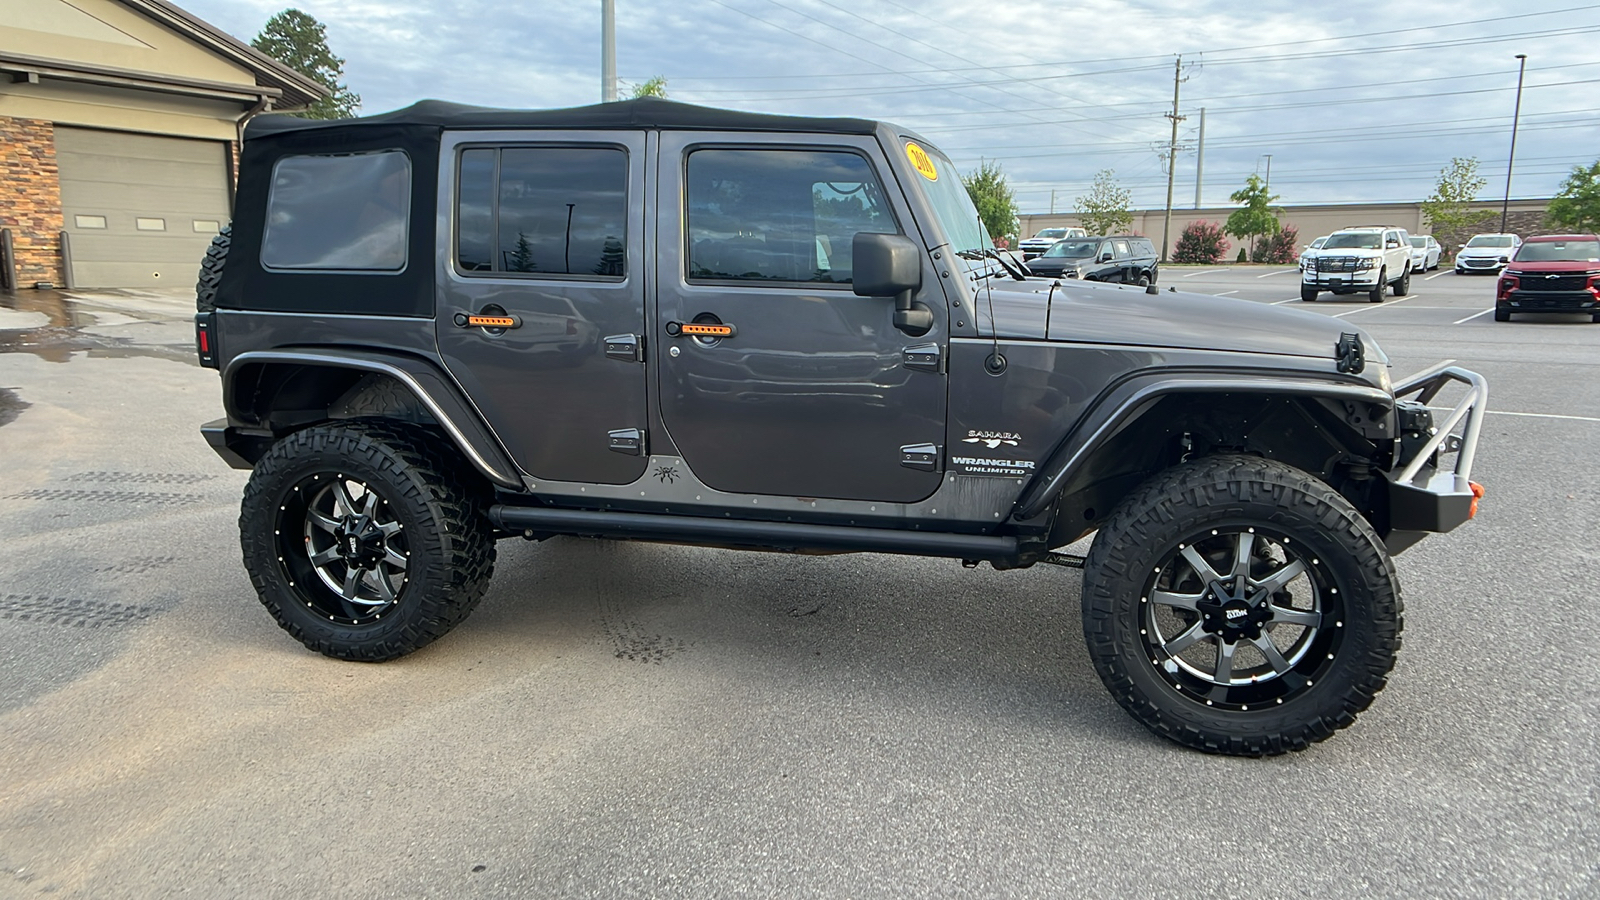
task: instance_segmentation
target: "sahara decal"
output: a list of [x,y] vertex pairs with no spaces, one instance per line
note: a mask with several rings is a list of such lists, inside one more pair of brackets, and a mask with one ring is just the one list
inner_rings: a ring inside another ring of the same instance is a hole
[[994,431],[969,430],[966,437],[961,440],[965,443],[983,443],[990,449],[995,449],[1004,444],[1015,447],[1019,445],[1021,435],[1017,433]]

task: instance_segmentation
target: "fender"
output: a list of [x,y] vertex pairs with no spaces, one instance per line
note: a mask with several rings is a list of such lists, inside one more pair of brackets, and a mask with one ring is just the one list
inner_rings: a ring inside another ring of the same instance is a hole
[[502,488],[518,491],[524,490],[522,482],[505,451],[475,411],[448,380],[428,361],[404,355],[361,350],[317,348],[245,352],[231,359],[222,374],[224,399],[231,422],[243,421],[235,407],[235,382],[239,375],[253,366],[275,364],[340,368],[382,374],[405,386],[440,424],[460,451],[483,475]]
[[1048,457],[1020,497],[1012,519],[1019,522],[1041,514],[1093,453],[1158,399],[1176,393],[1222,393],[1290,395],[1361,402],[1393,408],[1393,395],[1379,387],[1334,380],[1315,372],[1299,375],[1281,371],[1275,372],[1174,371],[1170,369],[1133,375],[1105,391]]

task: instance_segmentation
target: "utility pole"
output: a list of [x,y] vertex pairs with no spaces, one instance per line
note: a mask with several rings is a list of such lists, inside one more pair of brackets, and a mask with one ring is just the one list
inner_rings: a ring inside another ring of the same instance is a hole
[[615,0],[602,0],[602,102],[613,102],[618,99],[616,66],[615,33]]
[[1270,195],[1271,159],[1273,154],[1264,154],[1266,161],[1266,173],[1264,190]]
[[1050,210],[1051,214],[1056,213],[1056,205],[1057,189],[1052,189],[1051,193]]
[[1519,74],[1512,131],[1506,183],[1499,233],[1506,233],[1510,192],[1515,151],[1516,138],[1520,113],[1520,105],[1527,54],[1517,54],[1516,57],[1519,61]]
[[1197,210],[1202,206],[1203,167],[1205,132],[1205,107],[1200,108],[1195,196],[1194,205]]
[[1181,72],[1182,63],[1181,55],[1175,59],[1174,76],[1174,96],[1172,113],[1166,115],[1171,121],[1171,135],[1168,147],[1168,178],[1161,258],[1162,263],[1167,263],[1170,243],[1170,229],[1172,213],[1174,180],[1176,163],[1178,125],[1185,117],[1179,116],[1179,90],[1183,79]]

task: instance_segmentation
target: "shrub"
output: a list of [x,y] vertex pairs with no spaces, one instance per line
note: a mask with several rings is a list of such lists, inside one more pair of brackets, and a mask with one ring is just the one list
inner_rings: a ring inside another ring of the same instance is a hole
[[1222,261],[1230,246],[1219,224],[1202,220],[1191,223],[1182,233],[1173,251],[1172,259],[1174,263],[1215,264]]
[[1241,246],[1239,249],[1235,262],[1239,263],[1243,263],[1247,262],[1247,252],[1245,247]]
[[1288,225],[1281,228],[1277,233],[1263,237],[1257,243],[1252,254],[1254,263],[1286,264],[1298,262],[1297,245],[1298,234],[1296,226]]

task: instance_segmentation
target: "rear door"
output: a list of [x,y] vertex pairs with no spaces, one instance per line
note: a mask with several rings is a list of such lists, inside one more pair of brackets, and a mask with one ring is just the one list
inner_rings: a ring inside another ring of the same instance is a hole
[[[666,133],[661,142],[657,311],[652,336],[665,351],[654,354],[660,375],[661,417],[690,469],[706,484],[726,492],[911,503],[931,495],[941,482],[935,461],[944,433],[946,391],[940,358],[947,348],[947,318],[938,275],[924,254],[923,299],[934,310],[935,326],[925,335],[911,336],[894,328],[892,299],[855,296],[850,284],[852,239],[857,232],[906,233],[912,220],[892,174],[870,136],[826,135],[807,143],[773,136]],[[685,324],[726,327],[726,336],[689,336]],[[904,449],[918,444],[936,448],[920,457]]]
[[617,440],[646,428],[646,372],[642,359],[646,273],[644,254],[645,137],[643,132],[447,133],[441,147],[439,297],[436,328],[439,349],[447,367],[526,473],[543,480],[620,484],[638,479],[646,467],[644,441]]

